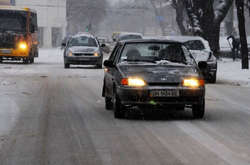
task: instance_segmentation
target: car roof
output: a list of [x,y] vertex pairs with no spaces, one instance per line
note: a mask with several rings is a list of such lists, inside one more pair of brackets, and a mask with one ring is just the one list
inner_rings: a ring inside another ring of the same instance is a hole
[[83,33],[85,32],[81,33],[83,32],[79,33],[78,33],[72,36],[71,38],[83,37],[83,36],[91,38],[95,38],[92,34],[88,33]]
[[165,39],[136,39],[134,40],[126,40],[120,41],[117,43],[122,44],[137,43],[174,43],[178,44],[182,43],[177,41]]
[[0,10],[16,11],[24,11],[29,12],[29,11],[33,13],[38,13],[34,10],[29,8],[23,8],[14,6],[10,6],[0,5]]
[[119,37],[125,36],[128,35],[133,35],[144,36],[140,33],[130,32],[121,32],[120,34],[119,32]]
[[181,42],[186,42],[192,40],[196,40],[207,41],[201,37],[197,36],[165,36],[167,39],[174,40]]
[[202,42],[204,46],[207,51],[211,51],[211,49],[209,45],[208,41],[201,37],[197,36],[165,36],[165,38],[176,41],[184,43],[185,42],[194,40],[198,40]]

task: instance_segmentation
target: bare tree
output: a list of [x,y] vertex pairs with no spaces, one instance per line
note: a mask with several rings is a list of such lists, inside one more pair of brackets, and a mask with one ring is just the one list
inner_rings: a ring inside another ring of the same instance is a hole
[[176,11],[176,21],[178,25],[180,31],[182,35],[186,35],[188,34],[188,30],[186,26],[184,24],[185,20],[186,22],[185,16],[186,18],[186,13],[185,6],[184,2],[181,0],[172,0],[172,6]]
[[236,0],[235,3],[236,1],[237,12],[239,24],[238,23],[240,36],[241,47],[242,63],[242,69],[249,69],[248,52],[248,48],[246,35],[245,24],[244,6],[244,0]]
[[106,13],[107,4],[107,0],[67,0],[67,19],[68,25],[67,29],[69,34],[73,34],[78,32],[81,31],[88,31],[94,33],[98,30],[98,25],[103,19]]
[[[160,20],[158,20],[160,28],[161,28],[162,34],[162,35],[166,35],[166,27],[165,23],[161,20],[162,16],[162,3],[165,1],[160,0],[162,1],[157,0],[159,1],[155,0],[150,0],[152,6],[154,10],[156,17]],[[159,6],[160,7],[157,7],[157,3]],[[167,1],[169,0],[164,0]]]
[[[173,7],[175,9],[176,13],[176,22],[179,28],[180,32],[182,35],[186,35],[188,34],[188,30],[186,24],[184,23],[188,20],[187,19],[184,1],[182,0],[150,0],[152,6],[154,10],[156,17],[161,18],[163,15],[163,10],[167,10],[166,9],[163,4],[165,3],[165,4],[167,3]],[[163,35],[167,34],[165,28],[167,28],[166,24],[162,21],[158,21],[162,31]]]
[[186,9],[193,28],[193,32],[195,35],[199,35],[203,37],[209,41],[211,49],[216,53],[218,53],[219,49],[220,49],[219,44],[220,29],[221,23],[225,17],[233,2],[233,0],[221,0],[217,1],[213,0],[185,0]]

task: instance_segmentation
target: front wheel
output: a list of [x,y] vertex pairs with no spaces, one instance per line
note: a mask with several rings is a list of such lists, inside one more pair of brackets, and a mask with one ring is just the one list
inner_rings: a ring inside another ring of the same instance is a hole
[[23,61],[24,64],[28,64],[29,63],[29,59],[28,58],[24,58]]
[[114,116],[115,118],[119,119],[124,118],[125,113],[124,111],[124,107],[121,103],[121,101],[117,95],[118,94],[114,94],[113,102]]
[[30,62],[31,64],[34,63],[34,57],[32,57],[31,59],[30,57]]
[[216,73],[212,76],[211,77],[209,81],[210,83],[215,84],[216,83],[216,79],[217,79]]
[[106,110],[112,110],[113,109],[113,105],[112,100],[111,98],[105,97],[105,106]]
[[195,105],[193,105],[192,110],[192,114],[194,119],[202,119],[204,117],[205,113],[205,98],[202,98],[202,99],[199,104]]
[[64,64],[64,68],[67,68],[65,69],[70,68],[70,64],[66,63]]

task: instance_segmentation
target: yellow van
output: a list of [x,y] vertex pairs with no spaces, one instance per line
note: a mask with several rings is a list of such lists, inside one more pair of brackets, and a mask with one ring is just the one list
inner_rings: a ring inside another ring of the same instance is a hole
[[0,6],[0,16],[1,14],[0,21],[0,63],[6,60],[23,60],[24,63],[34,63],[34,58],[38,56],[38,34],[37,17],[37,12],[28,8],[20,8],[9,6]]

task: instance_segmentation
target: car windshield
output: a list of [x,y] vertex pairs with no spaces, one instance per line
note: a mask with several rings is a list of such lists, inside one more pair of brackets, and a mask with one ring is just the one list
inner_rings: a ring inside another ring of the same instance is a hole
[[0,21],[0,32],[10,31],[19,32],[25,32],[26,30],[26,22],[25,13],[21,13],[7,12],[0,11],[0,16],[1,14]]
[[176,63],[183,64],[193,64],[193,60],[189,52],[185,47],[180,44],[172,43],[134,43],[132,44],[126,44],[121,54],[121,56],[119,62],[148,62],[166,64]]
[[84,46],[93,47],[97,47],[97,44],[95,39],[90,37],[82,36],[80,37],[76,37],[72,38],[70,42],[69,41],[69,45],[70,47],[75,46]]
[[203,45],[202,41],[198,40],[191,40],[189,41],[188,41],[184,43],[186,47],[190,50],[204,50],[205,48],[204,43]]
[[119,41],[128,40],[142,39],[143,38],[139,35],[123,35],[125,36],[121,36],[119,39]]

